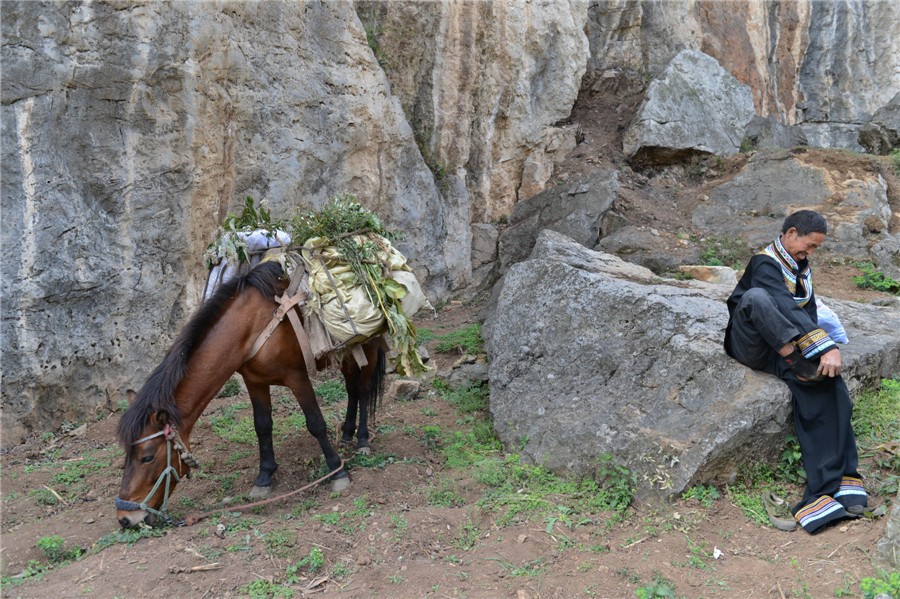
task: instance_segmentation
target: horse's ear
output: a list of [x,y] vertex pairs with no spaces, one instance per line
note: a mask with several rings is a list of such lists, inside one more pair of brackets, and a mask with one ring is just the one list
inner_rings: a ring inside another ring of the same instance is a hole
[[133,404],[137,397],[137,393],[133,390],[129,388],[126,392],[127,398],[129,404]]
[[152,419],[160,428],[164,428],[169,422],[169,415],[167,411],[163,410],[158,410],[152,417]]

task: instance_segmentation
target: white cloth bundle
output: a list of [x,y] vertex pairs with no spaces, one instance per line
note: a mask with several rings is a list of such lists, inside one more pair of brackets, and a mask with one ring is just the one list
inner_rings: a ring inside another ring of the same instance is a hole
[[[209,298],[220,285],[239,275],[242,267],[251,268],[257,265],[262,257],[262,253],[269,249],[290,245],[291,235],[282,230],[270,232],[263,229],[250,232],[239,231],[235,233],[226,234],[217,249],[216,256],[221,260],[212,268],[203,293],[203,301]],[[245,246],[250,260],[249,266],[240,264],[233,257],[236,253],[236,246]]]

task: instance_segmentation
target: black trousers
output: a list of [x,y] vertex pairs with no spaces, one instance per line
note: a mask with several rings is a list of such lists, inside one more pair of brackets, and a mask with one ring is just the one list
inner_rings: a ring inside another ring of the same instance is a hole
[[801,381],[776,351],[802,333],[780,313],[770,295],[764,289],[750,289],[741,299],[732,316],[732,327],[727,349],[732,356],[747,366],[773,374],[785,381],[792,393],[794,421],[807,476],[807,487],[802,499],[793,509],[794,516],[808,532],[815,533],[828,523],[848,516],[844,508],[854,505],[867,505],[867,497],[857,470],[858,458],[856,443],[851,424],[852,405],[846,385],[840,376],[817,382]]

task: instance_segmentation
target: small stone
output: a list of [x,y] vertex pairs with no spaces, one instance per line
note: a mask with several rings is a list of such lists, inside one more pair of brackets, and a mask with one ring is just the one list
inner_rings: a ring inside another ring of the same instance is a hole
[[398,401],[412,401],[418,396],[421,386],[420,381],[410,380],[394,380],[389,387],[388,395]]
[[373,562],[372,561],[371,557],[367,555],[363,555],[357,559],[356,564],[359,566],[365,566],[369,565]]
[[527,540],[528,536],[524,534],[520,534],[517,538],[517,542],[521,544],[522,543],[523,543]]
[[92,524],[96,521],[95,520],[93,517],[87,517],[84,521],[84,523],[88,524]]

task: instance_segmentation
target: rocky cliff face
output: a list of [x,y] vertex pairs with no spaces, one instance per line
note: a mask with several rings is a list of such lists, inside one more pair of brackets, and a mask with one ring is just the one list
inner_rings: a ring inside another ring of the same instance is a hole
[[343,190],[353,192],[391,225],[412,232],[403,248],[434,295],[466,283],[468,264],[455,256],[468,255],[468,209],[442,201],[399,106],[373,56],[352,5],[344,3],[233,3],[79,2],[61,3],[3,2],[2,166],[3,259],[3,438],[12,439],[34,427],[90,415],[95,407],[113,405],[127,386],[139,387],[198,300],[203,277],[202,254],[217,223],[245,197],[266,198],[277,213],[294,206],[312,207]]
[[[509,214],[515,201],[538,192],[549,177],[553,160],[562,160],[567,144],[559,139],[554,124],[568,117],[588,61],[589,47],[584,31],[587,5],[577,0],[556,0],[549,2],[520,3],[470,2],[358,2],[357,9],[373,40],[394,93],[400,98],[424,154],[432,165],[464,183],[473,222],[487,222]],[[547,162],[552,162],[542,179],[520,198],[518,192],[523,183],[523,173]]]
[[873,113],[886,104],[900,88],[900,41],[895,24],[900,21],[900,3],[873,0],[848,0],[840,2],[801,0],[794,2],[687,0],[683,2],[616,0],[590,2],[588,24],[591,43],[590,69],[597,70],[632,68],[652,77],[661,72],[680,49],[697,49],[717,59],[735,77],[752,88],[756,110],[761,116],[776,115],[784,124],[801,124],[812,146],[840,147],[862,151],[856,141],[857,132]]

